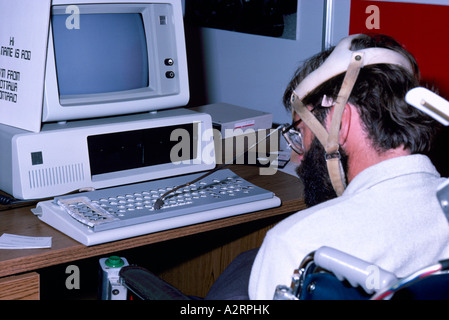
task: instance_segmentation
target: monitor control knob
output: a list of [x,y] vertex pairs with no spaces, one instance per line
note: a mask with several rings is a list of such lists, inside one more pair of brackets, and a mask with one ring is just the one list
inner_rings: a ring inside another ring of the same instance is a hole
[[175,77],[175,73],[172,71],[167,71],[165,74],[167,78],[171,79]]
[[174,64],[174,60],[172,58],[168,58],[164,60],[164,64],[168,66],[172,66]]

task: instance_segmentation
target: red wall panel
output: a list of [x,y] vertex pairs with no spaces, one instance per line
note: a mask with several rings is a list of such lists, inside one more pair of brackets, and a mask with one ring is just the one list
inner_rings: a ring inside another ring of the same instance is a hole
[[[351,0],[350,23],[349,34],[364,33],[381,33],[389,35],[393,37],[405,46],[416,58],[420,67],[423,80],[432,84],[439,89],[439,94],[449,100],[449,39],[448,35],[449,27],[449,6],[409,3],[357,0]],[[371,5],[378,7],[378,29],[372,24],[373,12],[366,8]]]

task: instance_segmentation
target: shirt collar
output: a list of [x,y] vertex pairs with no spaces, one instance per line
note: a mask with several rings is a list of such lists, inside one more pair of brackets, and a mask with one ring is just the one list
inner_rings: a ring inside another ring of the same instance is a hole
[[431,174],[438,178],[440,175],[428,157],[424,155],[417,154],[415,155],[402,156],[383,161],[366,169],[361,172],[350,182],[343,195],[349,195],[369,188],[383,181],[404,175],[416,173],[426,173]]

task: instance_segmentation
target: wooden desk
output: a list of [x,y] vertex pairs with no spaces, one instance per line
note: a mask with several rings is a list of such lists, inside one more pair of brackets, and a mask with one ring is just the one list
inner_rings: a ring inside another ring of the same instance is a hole
[[282,200],[282,205],[279,207],[227,218],[202,223],[145,235],[123,240],[87,247],[70,238],[64,234],[42,222],[31,213],[31,207],[16,208],[0,212],[0,234],[7,233],[29,236],[48,236],[52,237],[52,248],[46,249],[0,250],[0,278],[33,271],[37,269],[97,256],[106,255],[123,250],[143,246],[223,228],[233,226],[277,216],[282,217],[288,214],[305,208],[302,193],[302,185],[298,179],[282,172],[278,172],[274,175],[260,176],[258,167],[252,166],[231,166],[232,170],[242,177],[259,186],[274,192]]

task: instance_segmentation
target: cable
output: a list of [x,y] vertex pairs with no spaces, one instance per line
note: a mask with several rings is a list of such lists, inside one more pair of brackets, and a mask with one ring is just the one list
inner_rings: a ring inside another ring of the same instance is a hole
[[10,197],[4,195],[0,195],[0,205],[8,205],[13,203],[14,201],[14,199]]
[[27,203],[31,202],[28,200],[20,200],[8,195],[0,194],[0,205],[8,206],[9,205],[13,205]]

